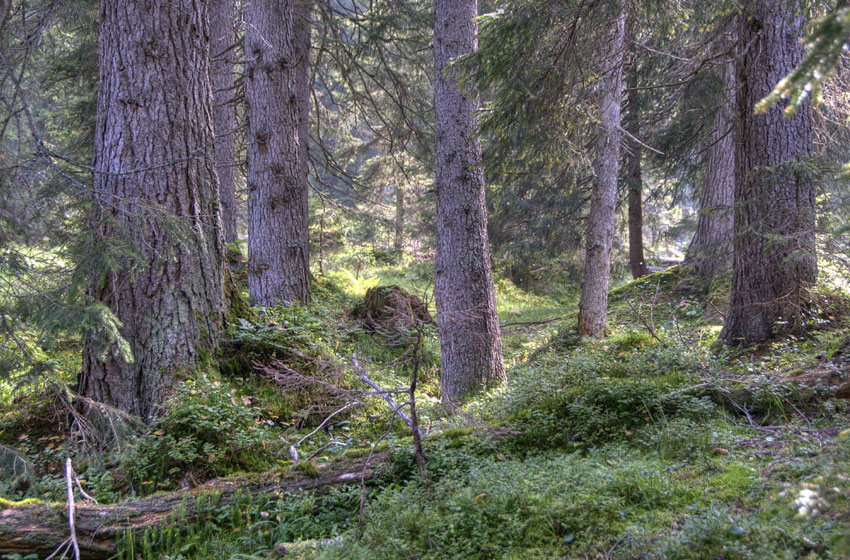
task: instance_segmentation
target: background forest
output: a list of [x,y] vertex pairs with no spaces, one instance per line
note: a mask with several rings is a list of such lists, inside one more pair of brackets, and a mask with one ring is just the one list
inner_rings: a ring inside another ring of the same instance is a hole
[[843,1],[781,0],[0,0],[0,558],[152,559],[263,558],[562,558],[683,559],[850,558],[850,285],[848,279],[850,198],[850,9]]

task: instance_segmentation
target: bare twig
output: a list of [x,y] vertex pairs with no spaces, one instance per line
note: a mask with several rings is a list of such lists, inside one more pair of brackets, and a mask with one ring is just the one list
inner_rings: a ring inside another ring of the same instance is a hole
[[307,440],[320,430],[326,426],[333,417],[345,411],[360,405],[363,403],[359,401],[355,401],[347,404],[329,415],[312,431],[300,439],[300,440],[290,447],[290,452],[293,457],[293,459],[297,464],[298,460],[298,456],[297,449],[303,442]]
[[92,502],[95,504],[98,504],[97,500],[95,499],[85,492],[81,485],[79,478],[76,476],[75,472],[74,480],[78,488],[80,493],[83,498]]
[[74,560],[80,560],[80,551],[78,542],[76,537],[75,518],[75,507],[72,482],[73,471],[71,457],[66,459],[65,469],[67,497],[68,499],[68,519],[70,535],[69,537],[74,553]]
[[415,394],[417,383],[419,367],[419,351],[422,341],[422,324],[417,324],[417,335],[413,350],[413,368],[409,393],[410,394],[411,424],[410,423],[418,469],[422,481],[423,487],[430,497],[431,493],[431,488],[425,465],[425,458],[421,440],[421,432],[418,425],[418,420],[415,401]]
[[564,318],[562,317],[556,317],[550,319],[534,321],[529,321],[509,322],[500,324],[500,328],[512,326],[539,325],[546,324],[561,320]]
[[369,377],[359,364],[356,355],[352,355],[354,369],[359,375],[360,380],[367,384],[374,390],[389,404],[392,409],[407,425],[412,427],[413,423],[410,417],[402,411],[402,406],[397,403],[390,395],[388,391],[385,390],[373,380]]
[[630,299],[627,302],[630,308],[640,322],[654,339],[661,343],[665,342],[656,334],[654,327],[649,323],[646,320],[643,316],[634,306]]
[[710,299],[707,299],[707,303],[717,312],[721,319],[721,320],[725,321],[726,317],[726,314],[721,311]]

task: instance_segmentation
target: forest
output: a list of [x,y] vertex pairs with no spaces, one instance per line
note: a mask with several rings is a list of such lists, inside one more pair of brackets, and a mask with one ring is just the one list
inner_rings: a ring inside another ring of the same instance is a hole
[[850,4],[839,0],[0,0],[0,560],[523,559],[850,559]]

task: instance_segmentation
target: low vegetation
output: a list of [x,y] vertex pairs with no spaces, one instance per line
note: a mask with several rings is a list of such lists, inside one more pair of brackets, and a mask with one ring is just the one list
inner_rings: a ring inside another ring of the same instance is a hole
[[508,387],[471,397],[460,415],[447,416],[438,401],[436,329],[423,324],[418,354],[420,382],[416,393],[427,478],[421,477],[410,430],[379,397],[367,394],[359,376],[364,371],[383,388],[405,390],[413,365],[408,338],[367,328],[352,312],[370,286],[392,284],[431,300],[419,283],[422,267],[373,263],[352,277],[335,274],[318,279],[315,300],[307,306],[272,309],[235,322],[220,355],[180,384],[150,427],[121,430],[89,426],[117,444],[104,448],[79,439],[72,375],[57,372],[27,396],[10,389],[0,419],[3,508],[22,502],[64,500],[63,459],[71,455],[83,489],[102,504],[196,486],[216,477],[244,480],[274,472],[287,477],[312,477],[334,469],[337,460],[386,461],[381,475],[367,484],[241,497],[222,502],[215,491],[196,497],[198,516],[186,521],[177,510],[165,525],[125,533],[117,544],[117,558],[483,558],[844,558],[850,556],[850,432],[847,428],[848,401],[835,398],[839,385],[812,382],[806,372],[829,370],[847,378],[848,296],[826,286],[806,332],[786,335],[761,346],[732,350],[716,343],[718,324],[706,310],[706,299],[691,291],[675,268],[612,289],[608,338],[581,341],[574,331],[574,298],[529,294],[502,280],[497,295],[505,329],[510,367]]

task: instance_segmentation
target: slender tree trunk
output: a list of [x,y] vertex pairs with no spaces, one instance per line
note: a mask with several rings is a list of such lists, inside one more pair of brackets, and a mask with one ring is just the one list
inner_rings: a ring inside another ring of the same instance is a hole
[[210,0],[210,27],[211,77],[213,92],[213,116],[215,135],[216,168],[219,179],[219,188],[221,196],[221,208],[225,243],[235,242],[237,238],[234,173],[235,162],[234,147],[234,133],[235,125],[233,64],[235,39],[234,34],[234,7],[233,0]]
[[501,337],[490,265],[483,170],[480,166],[481,146],[477,136],[477,120],[474,114],[478,107],[477,95],[459,91],[454,72],[444,73],[446,66],[454,58],[477,50],[477,0],[435,0],[435,66],[437,241],[435,264],[435,298],[438,312],[442,362],[441,383],[443,401],[450,404],[463,395],[480,388],[504,383],[506,379],[502,358]]
[[738,67],[740,89],[738,101],[741,139],[736,154],[733,279],[730,308],[721,337],[728,344],[751,343],[766,340],[779,320],[798,327],[806,288],[816,280],[817,270],[814,242],[815,214],[813,180],[800,163],[811,154],[812,132],[808,105],[801,106],[793,118],[786,118],[780,105],[760,114],[754,114],[753,108],[803,57],[803,47],[799,42],[805,21],[801,8],[794,3],[763,0],[750,0],[744,3],[744,12],[739,19],[739,49],[742,54]]
[[90,284],[89,292],[103,302],[121,322],[121,332],[133,354],[131,360],[116,347],[103,347],[93,335],[85,340],[80,390],[84,395],[143,417],[150,417],[172,385],[172,373],[199,361],[204,349],[213,348],[224,319],[223,269],[224,255],[217,181],[213,160],[212,96],[209,78],[209,32],[206,2],[198,0],[100,0],[99,78],[94,184],[98,208],[97,233],[105,242],[124,242],[117,265]]
[[[629,138],[626,160],[625,180],[628,191],[629,262],[632,275],[635,279],[647,275],[648,271],[644,256],[642,202],[642,180],[641,159],[642,153],[640,144]],[[636,61],[633,53],[632,60],[627,77],[627,110],[623,119],[623,128],[636,138],[640,138],[640,129],[639,122],[641,106],[640,92],[636,89],[638,85]]]
[[404,191],[400,184],[395,187],[395,201],[396,205],[395,212],[395,227],[394,248],[397,254],[401,255],[403,251],[404,237],[405,207],[405,202]]
[[703,189],[700,201],[700,208],[697,228],[686,253],[685,263],[689,268],[698,285],[708,289],[716,273],[731,266],[735,171],[735,153],[736,83],[734,61],[730,53],[736,40],[737,28],[732,29],[724,51],[730,60],[719,72],[724,85],[720,98],[708,151]]
[[307,197],[308,193],[307,132],[309,82],[310,6],[299,0],[253,0],[247,7],[245,15],[245,43],[246,69],[245,92],[248,127],[247,174],[249,225],[249,256],[248,275],[250,296],[255,302],[264,306],[308,300],[310,286]]
[[621,9],[620,13],[614,15],[607,33],[607,52],[601,65],[599,112],[599,126],[596,143],[595,181],[593,186],[586,238],[585,269],[579,308],[578,327],[580,336],[602,337],[605,333],[608,291],[610,276],[610,258],[615,220],[620,148],[620,118],[626,11]]

